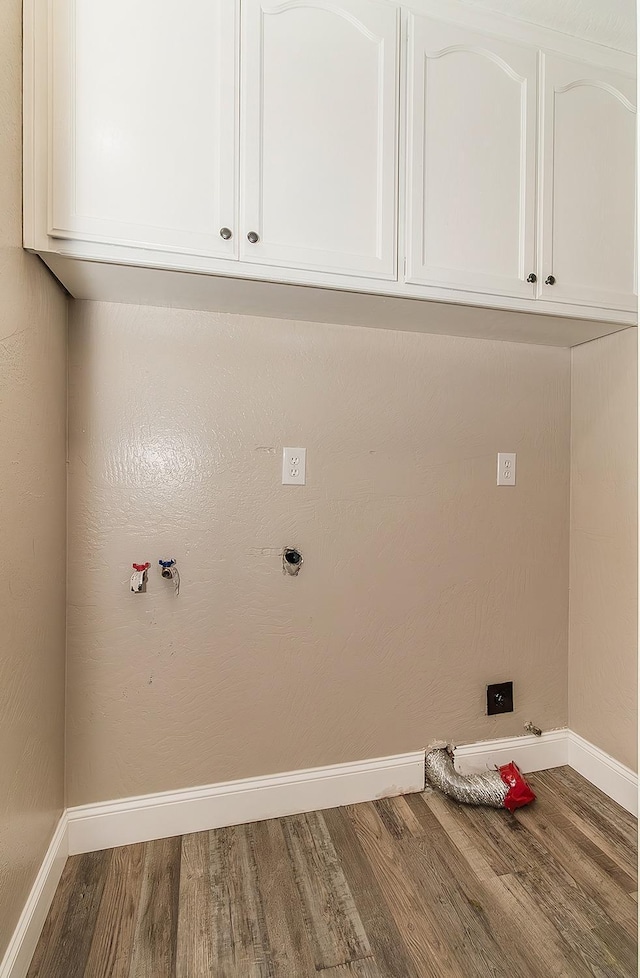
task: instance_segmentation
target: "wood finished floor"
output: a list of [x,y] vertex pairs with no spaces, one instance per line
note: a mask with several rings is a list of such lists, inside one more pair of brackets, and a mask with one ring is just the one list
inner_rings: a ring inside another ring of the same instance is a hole
[[436,793],[408,796],[71,857],[67,864],[27,978],[308,978],[428,978],[637,976],[637,873],[635,820],[568,767],[529,776],[539,798],[534,805],[514,813],[458,805]]

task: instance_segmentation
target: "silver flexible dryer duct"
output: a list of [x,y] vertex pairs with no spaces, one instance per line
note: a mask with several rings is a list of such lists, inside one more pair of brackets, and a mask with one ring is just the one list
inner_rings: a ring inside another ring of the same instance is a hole
[[515,764],[504,765],[501,769],[479,774],[463,775],[455,770],[452,752],[447,747],[435,747],[427,750],[425,761],[425,772],[427,782],[458,802],[476,805],[485,805],[497,808],[507,807],[511,811],[534,800],[535,796]]
[[453,758],[447,748],[436,748],[427,753],[425,764],[426,777],[429,783],[457,801],[469,804],[483,804],[498,808],[504,807],[504,800],[509,789],[496,770],[481,774],[463,775],[455,770]]

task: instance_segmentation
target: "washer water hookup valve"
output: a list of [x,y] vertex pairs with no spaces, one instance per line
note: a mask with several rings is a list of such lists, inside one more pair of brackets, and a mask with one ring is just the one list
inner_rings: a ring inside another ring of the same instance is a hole
[[134,573],[131,575],[130,584],[130,590],[134,593],[145,593],[147,584],[147,572],[150,566],[149,562],[142,564],[133,563],[132,565]]
[[176,597],[179,593],[180,587],[180,576],[177,568],[175,559],[164,560],[160,559],[158,562],[161,568],[161,576],[166,580],[172,580],[174,583]]

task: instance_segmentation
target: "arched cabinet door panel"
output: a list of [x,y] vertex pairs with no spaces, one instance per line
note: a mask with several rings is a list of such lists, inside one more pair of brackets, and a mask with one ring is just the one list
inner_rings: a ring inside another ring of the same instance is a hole
[[526,279],[535,269],[535,211],[537,51],[417,15],[409,17],[408,98],[407,277],[410,282],[500,295],[533,297],[535,288]]
[[[229,258],[237,257],[236,185],[239,0],[162,0],[90,0],[52,0],[52,104],[49,234],[54,237],[125,245],[146,249]],[[230,239],[220,235],[221,228],[233,230]]]
[[241,259],[251,262],[383,278],[396,277],[396,165],[397,147],[399,8],[380,0],[242,0],[241,157]]
[[635,157],[636,133],[635,80],[629,76],[590,65],[546,55],[544,59],[544,94],[542,131],[541,298],[618,309],[636,309]]

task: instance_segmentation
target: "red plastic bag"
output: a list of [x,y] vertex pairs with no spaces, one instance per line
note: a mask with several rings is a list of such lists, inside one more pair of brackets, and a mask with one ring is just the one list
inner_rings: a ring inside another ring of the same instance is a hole
[[498,771],[503,781],[509,789],[504,801],[504,807],[511,812],[530,803],[535,800],[535,794],[515,763],[511,762],[498,768]]

